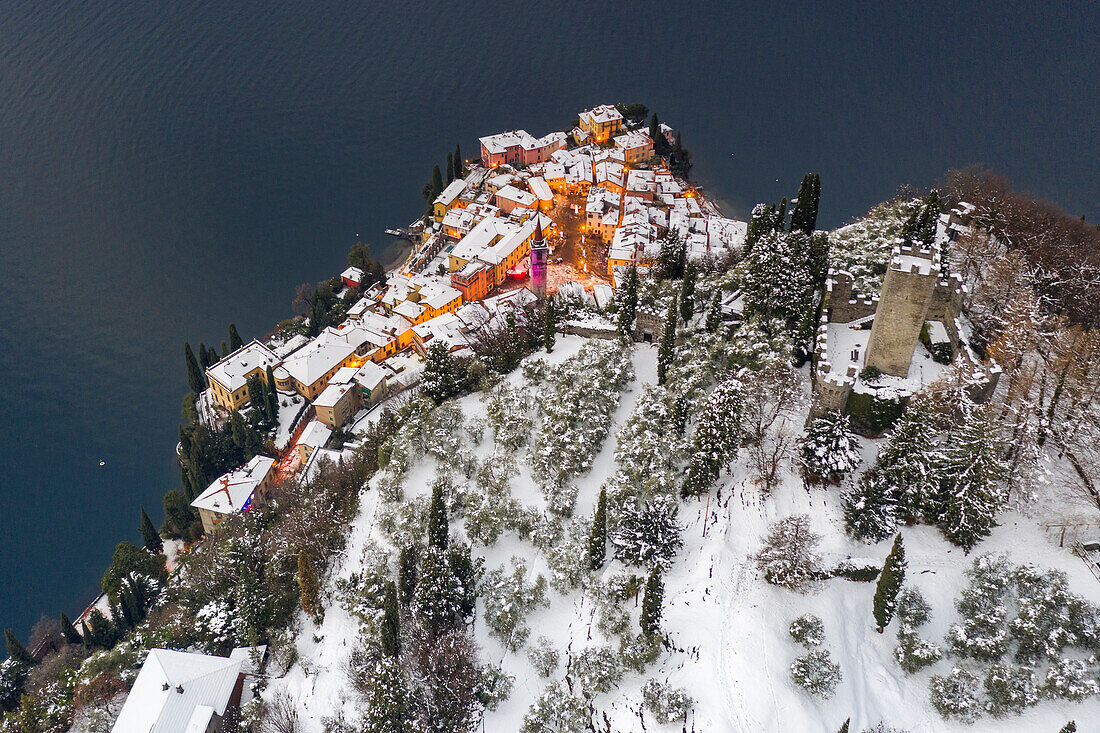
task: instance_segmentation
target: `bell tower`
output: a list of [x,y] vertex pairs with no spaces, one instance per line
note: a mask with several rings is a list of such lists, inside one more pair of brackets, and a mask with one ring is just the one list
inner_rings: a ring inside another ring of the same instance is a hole
[[546,281],[549,256],[549,249],[544,238],[541,225],[541,219],[536,213],[537,228],[530,249],[531,266],[530,268],[532,288],[536,296],[541,300],[545,299],[547,285]]

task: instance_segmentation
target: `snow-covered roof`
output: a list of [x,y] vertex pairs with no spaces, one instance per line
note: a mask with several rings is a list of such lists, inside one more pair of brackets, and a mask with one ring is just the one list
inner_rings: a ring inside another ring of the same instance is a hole
[[229,658],[163,649],[151,649],[148,654],[112,729],[114,733],[190,733],[194,730],[204,733],[213,715],[224,715],[243,664],[243,658]]
[[303,385],[311,385],[367,343],[380,347],[388,343],[389,339],[363,324],[355,322],[347,322],[338,327],[328,327],[308,345],[293,354],[283,362],[283,366],[291,376]]
[[275,460],[266,456],[256,455],[244,466],[235,469],[214,480],[203,493],[192,502],[192,506],[223,514],[229,514],[241,510],[248,505],[251,496],[275,465]]
[[341,273],[341,278],[357,283],[361,282],[363,274],[363,270],[355,266],[351,266]]
[[347,393],[353,389],[353,385],[348,383],[338,384],[333,383],[326,387],[313,402],[314,407],[329,408],[334,407]]
[[528,180],[528,186],[537,199],[541,201],[553,201],[553,193],[545,179],[536,175]]
[[437,196],[433,203],[438,203],[447,206],[451,206],[458,198],[462,194],[466,187],[466,183],[464,179],[456,179],[446,186],[442,192]]
[[581,112],[579,116],[582,122],[590,124],[596,124],[615,121],[623,119],[622,115],[613,105],[600,105],[588,110]]
[[247,381],[247,375],[258,368],[265,370],[269,366],[275,366],[279,361],[279,357],[269,348],[257,340],[253,340],[230,354],[206,370],[207,375],[215,380],[230,392],[234,392],[245,385]]
[[313,420],[307,426],[301,434],[296,445],[316,448],[321,448],[326,444],[331,434],[331,430],[320,422]]
[[615,145],[620,148],[626,150],[630,150],[650,146],[654,143],[645,132],[639,131],[630,131],[624,134],[616,136],[613,139]]
[[361,366],[356,372],[354,378],[355,382],[368,391],[372,391],[387,378],[387,371],[377,363],[368,361]]
[[523,191],[511,185],[507,185],[496,192],[497,200],[505,200],[515,202],[518,206],[529,207],[533,206],[536,200],[535,194],[527,191]]
[[614,302],[614,292],[611,286],[605,283],[596,283],[593,287],[593,295],[597,308],[604,310]]

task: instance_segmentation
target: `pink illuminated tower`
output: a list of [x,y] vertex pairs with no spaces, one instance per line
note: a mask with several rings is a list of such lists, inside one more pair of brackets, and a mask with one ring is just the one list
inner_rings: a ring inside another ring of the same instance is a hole
[[549,249],[544,238],[541,225],[541,219],[537,219],[537,229],[530,249],[531,265],[530,269],[533,291],[539,299],[545,299],[547,291],[547,267],[549,256]]

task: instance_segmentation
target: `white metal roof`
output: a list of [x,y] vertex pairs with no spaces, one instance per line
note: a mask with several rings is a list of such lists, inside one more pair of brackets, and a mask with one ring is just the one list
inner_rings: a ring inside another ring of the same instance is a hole
[[279,357],[266,346],[258,341],[254,340],[230,354],[220,361],[206,370],[207,375],[215,380],[229,391],[234,392],[246,384],[248,374],[258,368],[265,370],[269,366],[273,366],[279,363]]
[[192,506],[224,514],[240,511],[254,491],[265,478],[275,464],[275,460],[266,456],[256,455],[245,465],[233,470],[214,480],[204,492],[192,502]]

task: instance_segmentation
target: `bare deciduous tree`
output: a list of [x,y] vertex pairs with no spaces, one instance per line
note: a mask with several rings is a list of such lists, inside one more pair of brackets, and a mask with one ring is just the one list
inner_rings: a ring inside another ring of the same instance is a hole
[[802,427],[797,418],[805,401],[799,373],[785,364],[768,364],[758,371],[746,371],[743,377],[744,389],[742,424],[750,463],[757,481],[769,492],[778,484],[781,469],[792,464]]

